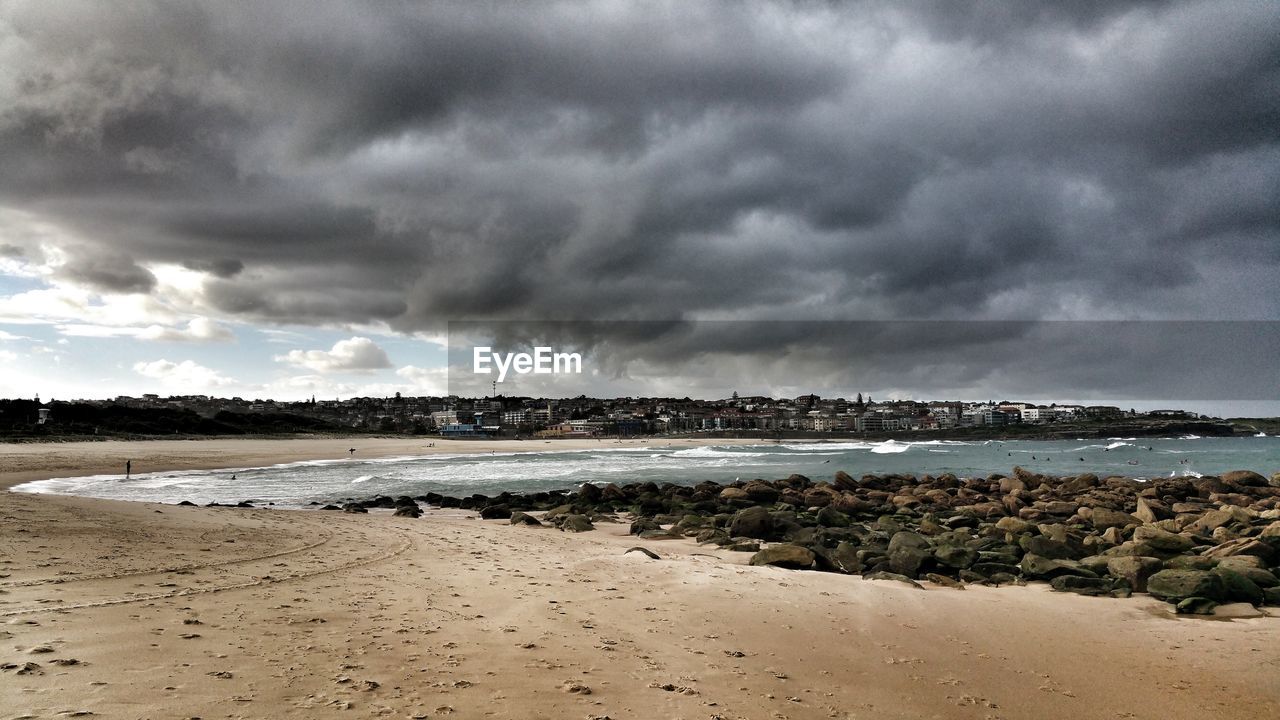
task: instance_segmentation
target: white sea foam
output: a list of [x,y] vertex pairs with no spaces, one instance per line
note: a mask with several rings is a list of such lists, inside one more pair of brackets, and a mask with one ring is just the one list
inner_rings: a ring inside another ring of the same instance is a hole
[[871,450],[875,445],[864,442],[847,442],[843,443],[835,442],[830,443],[824,442],[819,443],[785,444],[778,446],[789,450],[803,452],[836,452],[858,450]]
[[[251,497],[280,506],[377,494],[416,494],[433,491],[459,495],[482,492],[568,489],[586,482],[730,482],[736,477],[780,478],[795,472],[820,478],[841,469],[854,474],[906,472],[969,476],[1008,471],[1013,459],[992,450],[1007,449],[1018,457],[1078,453],[1097,465],[1091,470],[1127,473],[1138,468],[1124,467],[1131,452],[1101,452],[1132,446],[1127,440],[1117,439],[1070,442],[1016,441],[1001,444],[940,440],[870,442],[851,438],[840,442],[798,442],[686,447],[658,441],[632,447],[602,446],[563,451],[529,442],[530,452],[460,453],[389,458],[343,458],[251,468],[140,474],[126,481],[120,474],[37,481],[19,486],[14,490],[164,502],[232,502]],[[1188,445],[1177,440],[1143,440],[1156,446],[1141,470],[1157,477],[1173,472],[1193,476],[1170,455],[1195,456],[1201,472],[1213,472],[1230,466],[1275,466],[1280,450],[1273,440],[1226,440],[1214,438]]]
[[701,446],[679,450],[670,454],[673,457],[711,458],[734,457],[740,458],[751,457],[759,457],[769,454],[762,452],[752,452],[722,449],[722,446]]
[[871,452],[878,454],[896,454],[905,452],[910,450],[911,444],[907,443],[898,443],[892,440],[888,440],[879,444],[872,448]]

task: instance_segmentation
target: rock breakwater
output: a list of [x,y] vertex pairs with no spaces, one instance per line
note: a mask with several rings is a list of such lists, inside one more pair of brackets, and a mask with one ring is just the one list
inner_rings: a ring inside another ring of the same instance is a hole
[[826,482],[795,474],[785,479],[687,485],[650,483],[586,485],[575,491],[456,498],[437,494],[346,502],[342,507],[351,513],[378,506],[401,513],[418,503],[477,510],[482,518],[521,524],[538,522],[526,513],[544,511],[542,523],[575,532],[590,530],[594,523],[631,520],[630,534],[649,540],[689,537],[701,543],[753,554],[750,563],[912,582],[926,580],[959,588],[968,583],[994,585],[1046,582],[1056,591],[1118,598],[1142,591],[1175,605],[1179,612],[1206,614],[1225,601],[1280,606],[1280,472],[1268,478],[1251,471],[1233,471],[1220,476],[1163,478],[1149,481],[1089,474],[1051,476],[1015,467],[1011,473],[984,477],[872,475],[855,478],[842,471]]

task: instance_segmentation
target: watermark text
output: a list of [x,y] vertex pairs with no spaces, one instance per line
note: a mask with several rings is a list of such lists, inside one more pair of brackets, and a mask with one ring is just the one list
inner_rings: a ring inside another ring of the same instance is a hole
[[479,374],[490,374],[496,369],[498,374],[497,381],[503,382],[508,372],[512,370],[518,374],[582,374],[582,359],[580,353],[555,352],[551,347],[540,346],[533,348],[533,353],[508,353],[494,352],[490,346],[475,346],[473,350],[473,372]]

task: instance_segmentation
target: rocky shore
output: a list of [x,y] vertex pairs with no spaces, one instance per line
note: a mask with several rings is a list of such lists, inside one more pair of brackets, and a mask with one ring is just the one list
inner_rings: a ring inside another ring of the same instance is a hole
[[1218,477],[1175,477],[1146,481],[1123,477],[1040,475],[1016,466],[1010,475],[994,474],[987,477],[868,475],[856,479],[840,471],[828,482],[795,475],[782,479],[688,486],[672,484],[585,485],[576,491],[451,497],[432,493],[415,497],[380,497],[328,505],[324,509],[360,513],[372,508],[394,509],[397,516],[419,517],[421,504],[477,510],[481,517],[528,525],[550,525],[569,532],[591,531],[596,523],[631,520],[630,533],[645,540],[693,537],[700,543],[751,553],[751,564],[849,574],[913,584],[921,580],[952,587],[1047,582],[1056,591],[1095,596],[1125,597],[1142,591],[1176,606],[1177,613],[1210,614],[1220,602],[1280,606],[1280,472],[1267,478],[1253,471],[1233,471]]

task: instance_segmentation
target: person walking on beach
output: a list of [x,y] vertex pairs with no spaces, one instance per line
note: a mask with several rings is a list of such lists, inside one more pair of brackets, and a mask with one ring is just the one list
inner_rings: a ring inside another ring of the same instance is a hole
[[132,465],[131,459],[126,461],[126,479],[129,479],[131,472],[131,463]]

